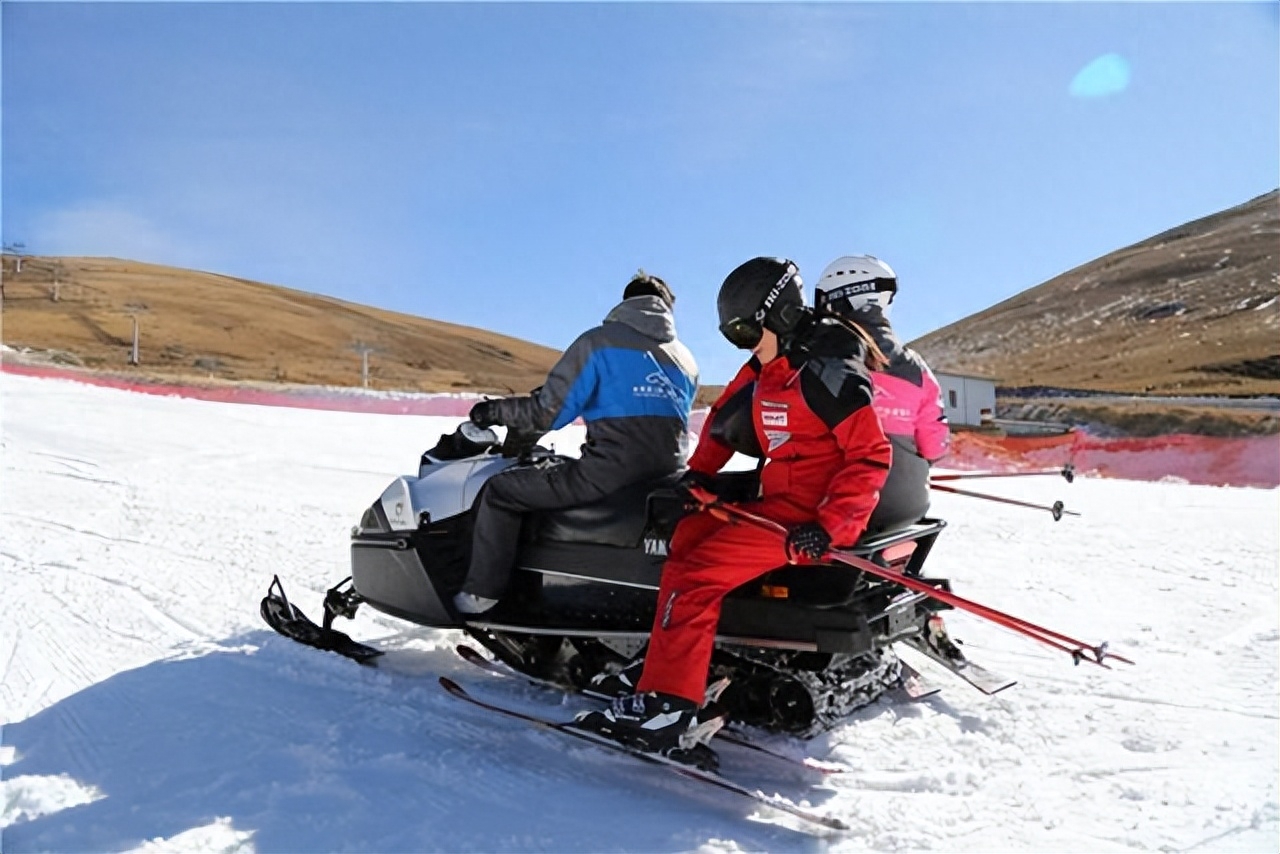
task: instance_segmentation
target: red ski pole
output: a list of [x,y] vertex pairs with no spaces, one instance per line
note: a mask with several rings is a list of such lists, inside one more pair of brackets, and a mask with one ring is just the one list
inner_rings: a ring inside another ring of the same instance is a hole
[[1051,512],[1055,521],[1060,520],[1064,515],[1081,516],[1078,512],[1066,510],[1062,501],[1055,501],[1053,505],[1049,506],[1027,502],[965,490],[937,483],[930,482],[930,489],[971,497],[979,498],[1006,504]]
[[965,479],[988,478],[1000,478],[1057,475],[1064,477],[1068,483],[1073,482],[1075,474],[1074,464],[1068,463],[1059,469],[1047,469],[1031,471],[1007,472],[968,472],[930,475],[930,483]]
[[[1134,664],[1131,660],[1108,651],[1106,643],[1091,645],[1017,617],[964,598],[923,581],[882,567],[856,555],[839,550],[831,550],[825,556],[875,576],[929,596],[959,609],[968,611],[1052,647],[1070,654],[1075,662],[1085,661],[1109,668],[1104,659],[1111,658],[1127,664]],[[742,521],[786,536],[787,530],[783,525],[752,513],[734,505],[721,502],[708,491],[695,487],[689,490],[692,497],[706,510],[723,519]]]

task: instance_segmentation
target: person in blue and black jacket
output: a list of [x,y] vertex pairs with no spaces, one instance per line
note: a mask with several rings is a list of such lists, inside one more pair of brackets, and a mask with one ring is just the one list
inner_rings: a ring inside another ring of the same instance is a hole
[[564,353],[539,389],[527,396],[481,401],[472,408],[469,419],[481,427],[500,425],[522,433],[541,433],[564,427],[580,416],[586,422],[586,441],[579,459],[550,467],[528,467],[505,471],[488,480],[477,506],[468,575],[453,603],[459,612],[473,615],[491,609],[504,593],[514,567],[523,513],[559,509],[591,503],[629,485],[675,473],[685,468],[688,452],[688,420],[697,387],[697,366],[690,352],[676,337],[673,313],[674,294],[664,281],[641,271],[624,288],[623,301],[611,310],[600,325],[579,336]]

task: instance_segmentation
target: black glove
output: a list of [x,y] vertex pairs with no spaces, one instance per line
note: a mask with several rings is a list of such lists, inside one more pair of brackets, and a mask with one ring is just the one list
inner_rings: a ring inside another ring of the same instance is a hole
[[469,420],[481,428],[486,428],[501,424],[499,422],[496,401],[482,400],[474,405],[469,412]]
[[802,557],[812,560],[820,560],[829,550],[832,542],[831,537],[821,524],[813,522],[796,525],[789,529],[785,543],[787,553],[790,558]]
[[682,475],[676,485],[677,488],[687,492],[694,487],[701,488],[715,495],[716,487],[716,476],[689,469]]

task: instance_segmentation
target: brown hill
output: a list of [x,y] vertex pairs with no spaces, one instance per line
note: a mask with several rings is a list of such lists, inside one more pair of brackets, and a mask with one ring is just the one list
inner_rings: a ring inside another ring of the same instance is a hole
[[1186,224],[1097,259],[912,342],[936,370],[987,375],[1006,387],[1042,386],[1104,391],[1191,395],[1255,395],[1280,393],[1280,191],[1273,191],[1244,204]]
[[[172,380],[209,379],[353,386],[362,385],[361,347],[368,347],[369,387],[413,391],[479,391],[521,394],[540,384],[560,353],[553,349],[482,330],[364,306],[271,285],[209,273],[107,258],[24,256],[19,273],[14,256],[4,256],[1,338],[8,347],[49,351],[60,360],[94,369]],[[139,318],[139,366],[130,366],[133,314]]]

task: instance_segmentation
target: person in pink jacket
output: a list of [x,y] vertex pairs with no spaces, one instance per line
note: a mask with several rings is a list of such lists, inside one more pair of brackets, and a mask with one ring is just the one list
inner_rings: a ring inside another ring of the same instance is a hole
[[885,371],[871,373],[874,389],[873,407],[893,448],[892,466],[877,507],[866,526],[869,534],[904,526],[922,518],[929,509],[929,466],[947,453],[950,434],[938,382],[922,356],[902,344],[889,323],[890,306],[897,291],[897,277],[890,266],[872,255],[856,255],[839,257],[825,268],[817,285],[815,307],[854,322],[870,333],[889,363]]

